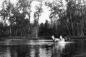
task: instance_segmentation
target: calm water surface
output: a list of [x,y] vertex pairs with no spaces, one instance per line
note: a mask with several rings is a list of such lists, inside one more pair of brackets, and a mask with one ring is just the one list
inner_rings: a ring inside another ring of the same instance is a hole
[[61,46],[57,43],[55,43],[51,40],[9,40],[11,41],[7,41],[7,43],[0,45],[0,57],[86,57],[85,53],[86,55],[86,44],[85,46],[86,41],[85,40],[81,41],[82,40],[76,41],[75,42],[77,43],[71,43],[64,46]]

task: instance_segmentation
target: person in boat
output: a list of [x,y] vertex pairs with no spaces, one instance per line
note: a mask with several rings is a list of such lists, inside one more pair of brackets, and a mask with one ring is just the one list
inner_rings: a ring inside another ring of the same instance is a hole
[[65,41],[65,40],[61,35],[59,40],[59,38],[55,38],[53,34],[52,37],[53,41]]
[[60,41],[60,39],[59,38],[55,38],[53,34],[52,37],[53,41]]
[[66,41],[65,40],[62,36],[61,34],[60,36],[60,40]]

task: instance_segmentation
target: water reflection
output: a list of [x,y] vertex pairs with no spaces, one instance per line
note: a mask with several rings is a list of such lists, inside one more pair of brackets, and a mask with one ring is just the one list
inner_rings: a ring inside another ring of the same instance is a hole
[[32,46],[30,54],[32,54],[29,56],[34,57],[35,57],[35,52],[36,52],[34,48]]
[[[0,57],[71,57],[77,53],[78,52],[80,51],[78,51],[79,49],[80,48],[76,49],[78,48],[74,48],[79,46],[75,44],[72,44],[68,45],[63,49],[61,48],[64,48],[57,43],[55,43],[51,41],[44,41],[46,42],[42,41],[28,41],[27,43],[27,41],[23,43],[24,45],[19,44],[21,45],[17,44],[19,45],[15,45],[15,43],[12,44],[12,42],[10,46],[10,44],[8,45],[0,45]],[[25,44],[26,42],[26,46]],[[80,44],[79,45],[80,47]]]
[[39,48],[39,57],[50,57],[52,55],[52,51],[48,50],[47,50],[44,48]]

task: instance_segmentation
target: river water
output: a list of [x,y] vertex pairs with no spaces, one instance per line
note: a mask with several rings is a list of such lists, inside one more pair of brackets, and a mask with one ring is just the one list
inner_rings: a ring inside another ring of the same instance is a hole
[[86,44],[85,46],[86,41],[85,40],[81,41],[82,40],[76,41],[73,43],[69,43],[64,45],[62,42],[60,46],[57,42],[53,42],[52,40],[11,40],[6,42],[5,40],[6,43],[2,44],[0,44],[0,57],[86,57],[85,53],[86,55]]

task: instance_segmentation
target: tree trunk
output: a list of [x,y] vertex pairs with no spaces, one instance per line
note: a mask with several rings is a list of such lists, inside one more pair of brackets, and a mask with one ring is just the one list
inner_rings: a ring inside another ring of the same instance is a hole
[[81,23],[81,34],[80,35],[81,37],[84,36],[84,31],[83,33],[84,25],[84,19],[82,19],[80,23]]

